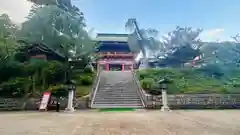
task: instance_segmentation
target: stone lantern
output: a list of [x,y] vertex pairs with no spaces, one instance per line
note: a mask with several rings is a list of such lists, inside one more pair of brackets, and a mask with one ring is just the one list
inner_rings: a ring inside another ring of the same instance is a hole
[[65,84],[68,90],[68,102],[67,106],[66,111],[73,112],[74,110],[73,104],[74,94],[76,90],[76,86],[74,82],[68,79],[66,83]]
[[165,77],[158,82],[159,86],[160,90],[161,88],[162,94],[162,104],[163,104],[161,108],[161,111],[171,111],[168,105],[167,94],[167,92],[168,84],[172,83],[170,82],[172,81]]

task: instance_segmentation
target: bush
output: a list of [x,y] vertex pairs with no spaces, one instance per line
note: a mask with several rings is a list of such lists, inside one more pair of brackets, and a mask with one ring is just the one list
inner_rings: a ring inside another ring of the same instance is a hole
[[162,78],[166,76],[173,81],[170,85],[169,83],[168,92],[170,94],[191,93],[194,94],[199,93],[197,94],[217,93],[221,94],[226,93],[231,93],[233,88],[234,87],[238,87],[238,84],[240,79],[224,80],[218,77],[214,77],[207,75],[204,70],[204,73],[202,70],[190,68],[190,69],[165,68],[164,68],[161,68],[157,69],[151,69],[141,70],[137,72],[137,74],[140,80],[142,88],[146,90],[147,90],[147,92],[152,94],[157,93],[157,95],[160,91],[158,93],[158,88],[156,88],[156,82],[157,82]]
[[140,81],[141,83],[141,85],[144,90],[148,90],[152,89],[155,84],[155,83],[154,79],[150,78],[146,78]]
[[93,73],[93,71],[91,67],[88,67],[84,68],[84,73]]
[[33,95],[33,93],[30,93],[31,85],[31,80],[28,78],[22,78],[18,77],[13,79],[12,79],[6,82],[1,83],[0,86],[0,96],[3,97],[24,97],[24,96],[29,94]]
[[81,84],[85,86],[87,86],[93,84],[93,77],[92,77],[89,75],[84,75],[86,76],[82,76],[80,80],[81,80]]
[[68,97],[68,91],[66,87],[65,89],[65,87],[61,85],[56,85],[58,86],[53,86],[48,89],[51,91],[53,97],[54,96],[58,98],[61,97]]
[[77,98],[78,97],[82,97],[87,95],[91,92],[92,88],[91,86],[77,86],[76,93]]

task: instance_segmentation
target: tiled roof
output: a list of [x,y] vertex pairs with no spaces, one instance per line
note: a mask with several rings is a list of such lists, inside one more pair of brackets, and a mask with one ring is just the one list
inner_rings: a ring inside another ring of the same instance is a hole
[[128,34],[118,34],[104,33],[101,33],[97,34],[96,40],[99,41],[128,41]]

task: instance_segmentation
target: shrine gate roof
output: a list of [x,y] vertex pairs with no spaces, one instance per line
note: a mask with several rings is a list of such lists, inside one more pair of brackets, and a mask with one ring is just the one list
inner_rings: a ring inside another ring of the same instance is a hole
[[118,34],[104,33],[98,33],[96,39],[98,41],[123,41],[127,42],[128,40],[128,38],[129,34]]

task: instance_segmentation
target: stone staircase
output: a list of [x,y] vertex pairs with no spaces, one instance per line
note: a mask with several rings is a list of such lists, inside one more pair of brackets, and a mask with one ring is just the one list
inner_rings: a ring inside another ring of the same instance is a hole
[[138,91],[138,87],[136,83],[133,78],[133,75],[131,71],[101,71],[99,78],[99,83],[93,96],[93,99],[91,104],[91,108],[143,108],[144,104]]

